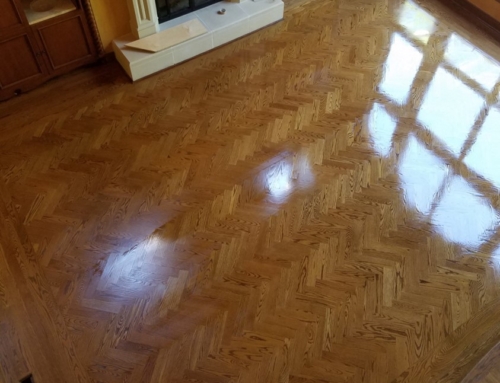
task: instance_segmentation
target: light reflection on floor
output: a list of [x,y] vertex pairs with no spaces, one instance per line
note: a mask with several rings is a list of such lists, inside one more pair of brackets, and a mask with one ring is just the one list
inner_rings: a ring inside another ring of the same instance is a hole
[[[407,0],[399,10],[400,32],[393,33],[381,81],[378,88],[383,101],[374,103],[368,115],[367,122],[371,145],[380,157],[385,158],[392,156],[394,147],[398,146],[396,168],[406,205],[419,214],[422,221],[430,224],[443,239],[472,250],[481,248],[500,229],[498,203],[480,190],[500,190],[500,110],[498,106],[500,90],[500,64],[458,34],[440,31],[435,19],[413,1]],[[409,127],[398,120],[400,109],[414,115],[416,123]],[[432,38],[436,39],[433,47],[426,47]],[[435,47],[441,47],[442,51],[436,51]],[[412,97],[421,94],[419,98]]]
[[267,175],[267,184],[269,192],[274,196],[280,198],[285,196],[291,192],[292,188],[292,165],[288,163],[284,163],[279,166],[272,169]]
[[392,145],[393,135],[397,125],[397,120],[390,115],[382,104],[378,103],[375,103],[370,113],[369,118],[368,125],[374,148],[381,156],[386,157],[389,155]]
[[463,145],[484,104],[484,99],[478,94],[455,77],[443,68],[438,68],[425,96],[422,106],[417,117],[419,121],[436,135],[448,148],[451,152],[457,156],[459,155]]
[[427,215],[430,213],[432,205],[448,173],[448,168],[442,160],[424,147],[413,135],[411,135],[406,150],[403,155],[398,168],[405,197],[406,202],[421,213]]
[[493,266],[494,270],[498,273],[500,272],[500,248],[498,248],[494,250],[491,256],[491,261],[490,265]]
[[430,15],[419,7],[412,1],[406,1],[400,9],[399,20],[400,25],[404,27],[408,33],[416,39],[426,44],[428,41],[430,36],[434,31],[436,22],[435,18]]
[[[117,286],[121,289],[127,289],[134,292],[134,294],[145,294],[150,291],[154,283],[144,283],[144,279],[139,275],[144,268],[149,268],[151,264],[158,268],[158,260],[154,259],[157,253],[164,254],[170,252],[168,239],[156,233],[123,254],[113,254],[108,257],[98,288],[104,290],[113,286]],[[167,286],[163,283],[159,283],[156,289],[165,290]],[[168,256],[161,259],[169,260]]]
[[306,156],[299,154],[289,157],[286,156],[286,152],[279,155],[286,157],[277,164],[264,170],[265,184],[264,186],[268,194],[271,201],[276,204],[282,204],[286,202],[291,194],[298,191],[309,189],[315,185],[315,177],[311,167],[311,159]]
[[483,198],[468,184],[466,180],[459,176],[455,176],[447,187],[442,199],[440,201],[432,218],[432,222],[445,239],[451,242],[461,244],[470,248],[478,248],[481,243],[487,238],[488,230],[492,230],[498,223],[498,218],[496,213],[487,200]]
[[379,87],[379,91],[385,94],[397,104],[403,104],[407,101],[413,80],[418,72],[422,58],[422,53],[398,33],[394,33],[392,39],[390,49],[387,61],[385,66],[384,77]]
[[474,144],[469,153],[465,158],[465,164],[474,170],[479,174],[490,181],[500,190],[500,110],[496,109],[492,109],[487,117],[481,130],[478,135],[476,143]]
[[476,81],[487,91],[491,91],[500,78],[500,65],[489,58],[455,33],[450,36],[445,53],[445,59],[451,64],[472,79]]

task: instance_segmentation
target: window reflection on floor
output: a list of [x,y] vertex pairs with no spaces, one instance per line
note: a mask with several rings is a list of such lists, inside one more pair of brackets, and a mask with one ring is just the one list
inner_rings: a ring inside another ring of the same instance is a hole
[[494,250],[491,256],[491,263],[490,265],[494,267],[497,273],[500,273],[500,248],[496,248],[498,249]]
[[448,169],[442,160],[424,147],[413,135],[411,135],[399,166],[399,172],[406,202],[421,213],[425,215],[429,214],[434,200],[448,172]]
[[460,176],[455,176],[446,190],[432,218],[432,221],[444,238],[451,242],[458,243],[473,248],[477,248],[487,238],[488,230],[493,229],[498,222],[498,218],[495,212],[487,200],[478,196],[478,192],[474,189]]
[[[435,19],[414,2],[409,0],[400,9],[400,32],[392,35],[382,79],[378,88],[381,97],[386,102],[376,102],[369,113],[368,128],[373,147],[381,157],[388,157],[392,150],[399,157],[397,170],[405,202],[408,206],[421,214],[421,219],[430,222],[442,237],[451,242],[473,249],[478,249],[496,234],[493,230],[500,230],[499,212],[492,207],[498,204],[490,196],[484,195],[479,191],[494,188],[500,191],[500,63],[494,60],[456,33],[444,32],[437,27]],[[414,125],[398,121],[399,110],[416,117]],[[399,139],[394,146],[393,139],[407,135],[408,140]],[[415,89],[410,105],[409,98],[411,87]],[[463,174],[472,174],[468,179],[463,178]],[[496,254],[500,264],[500,248]]]
[[450,62],[453,66],[461,71],[469,77],[476,81],[487,91],[491,91],[500,78],[500,66],[481,52],[477,50],[474,46],[470,44],[455,34],[451,34],[445,53],[445,59]]
[[399,34],[395,33],[392,38],[390,50],[385,66],[384,78],[379,87],[379,91],[385,94],[396,103],[403,104],[407,101],[411,88],[411,86],[420,66],[423,57],[422,53]]
[[500,248],[496,248],[491,255],[491,261],[489,265],[492,266],[497,274],[500,274]]
[[482,127],[478,135],[476,142],[465,159],[465,163],[479,174],[493,183],[500,190],[500,111],[496,109],[491,110]]
[[436,73],[428,89],[417,117],[420,122],[437,136],[448,148],[454,154],[458,156],[466,139],[480,112],[484,104],[483,98],[443,68],[439,68]]
[[397,122],[387,111],[384,106],[378,103],[375,103],[370,113],[368,124],[374,148],[382,157],[387,157],[390,153],[394,131],[395,131]]
[[430,15],[419,7],[412,1],[406,1],[401,8],[399,16],[399,24],[405,28],[409,35],[422,42],[427,43],[431,34],[434,32],[436,22],[435,18]]

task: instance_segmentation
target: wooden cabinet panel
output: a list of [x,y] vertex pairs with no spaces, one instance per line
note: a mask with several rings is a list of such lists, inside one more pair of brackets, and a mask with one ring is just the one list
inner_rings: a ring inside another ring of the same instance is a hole
[[77,66],[81,65],[85,62],[93,59],[93,50],[89,43],[83,21],[80,15],[62,20],[38,28],[38,34],[43,47],[48,64],[50,69],[54,71],[65,70],[70,66]]
[[23,81],[35,79],[44,75],[44,69],[38,60],[28,34],[23,34],[0,42],[0,71],[0,88],[3,89],[14,86]]
[[87,16],[81,0],[59,0],[58,6],[49,12],[43,12],[35,13],[30,10],[30,0],[0,0],[0,101],[33,88],[48,79],[67,72],[80,66],[95,61],[97,57],[95,45],[88,26]]
[[15,6],[10,0],[3,0],[2,2],[0,14],[0,30],[9,28],[13,27],[17,25],[22,25],[22,19]]

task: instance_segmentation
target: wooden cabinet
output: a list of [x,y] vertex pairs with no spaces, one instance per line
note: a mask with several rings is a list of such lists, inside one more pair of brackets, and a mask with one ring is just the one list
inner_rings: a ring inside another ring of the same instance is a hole
[[2,10],[0,14],[0,100],[6,99],[35,87],[41,83],[55,76],[62,74],[82,65],[95,61],[97,57],[95,45],[89,29],[85,13],[80,0],[56,0],[56,5],[52,10],[41,12],[33,11],[30,6],[32,0],[2,0]]
[[21,16],[21,14],[14,3],[9,1],[5,2],[5,0],[2,4],[2,11],[0,14],[0,36],[5,33],[18,29],[22,30],[24,26],[23,19]]
[[13,93],[29,88],[25,86],[31,84],[35,86],[44,81],[47,76],[47,72],[45,66],[42,61],[36,43],[33,38],[29,33],[22,33],[0,41],[0,84],[2,95],[9,96],[9,90],[13,88]]

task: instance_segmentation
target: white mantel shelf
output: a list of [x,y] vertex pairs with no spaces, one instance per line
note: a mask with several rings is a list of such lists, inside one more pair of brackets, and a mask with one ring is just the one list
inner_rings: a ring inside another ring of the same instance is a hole
[[[196,18],[208,29],[207,33],[156,53],[150,53],[126,47],[127,43],[138,40],[133,34],[126,35],[113,41],[113,48],[118,61],[133,81],[135,81],[182,62],[260,29],[283,19],[284,9],[284,4],[282,0],[247,0],[240,3],[219,2],[205,8],[156,26],[157,31],[162,31]],[[222,8],[226,9],[224,16],[217,13]]]

